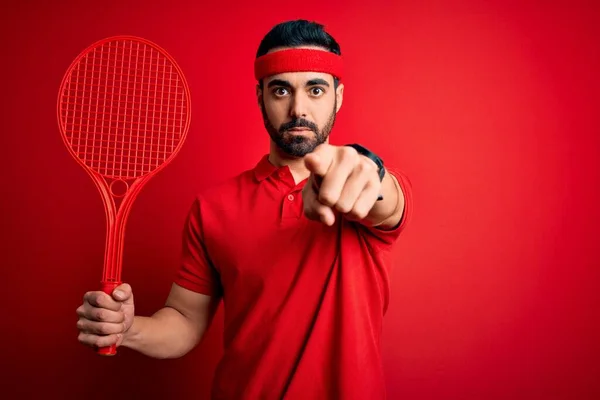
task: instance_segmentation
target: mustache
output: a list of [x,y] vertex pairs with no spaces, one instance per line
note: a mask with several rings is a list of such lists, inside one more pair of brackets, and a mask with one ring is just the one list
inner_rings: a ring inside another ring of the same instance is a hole
[[281,125],[279,132],[282,133],[287,130],[294,128],[308,128],[313,131],[313,132],[318,133],[318,127],[313,123],[304,119],[296,119]]

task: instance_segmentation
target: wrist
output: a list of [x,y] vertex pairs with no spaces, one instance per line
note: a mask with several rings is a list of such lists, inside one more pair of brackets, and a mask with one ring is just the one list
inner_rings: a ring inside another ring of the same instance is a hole
[[140,327],[140,317],[135,316],[132,323],[128,330],[123,333],[123,338],[120,346],[129,347],[134,347],[136,342],[139,342],[141,332]]

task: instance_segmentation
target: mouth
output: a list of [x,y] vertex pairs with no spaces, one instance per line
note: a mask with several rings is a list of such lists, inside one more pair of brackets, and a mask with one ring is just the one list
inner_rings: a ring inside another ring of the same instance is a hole
[[310,131],[310,129],[308,128],[292,128],[287,131],[290,131],[295,132]]

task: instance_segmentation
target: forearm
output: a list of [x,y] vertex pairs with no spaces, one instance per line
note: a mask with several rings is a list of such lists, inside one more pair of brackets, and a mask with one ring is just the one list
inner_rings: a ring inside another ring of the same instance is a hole
[[154,358],[176,358],[184,355],[194,348],[201,338],[206,327],[197,327],[187,318],[182,314],[173,308],[169,307],[164,307],[150,317],[136,316],[132,325],[125,335],[122,345]]
[[404,208],[404,196],[401,188],[395,177],[387,171],[381,183],[381,193],[383,196],[383,200],[377,201],[371,209],[368,215],[364,218],[363,223],[374,226],[377,226],[383,229],[390,229],[396,226],[402,217]]

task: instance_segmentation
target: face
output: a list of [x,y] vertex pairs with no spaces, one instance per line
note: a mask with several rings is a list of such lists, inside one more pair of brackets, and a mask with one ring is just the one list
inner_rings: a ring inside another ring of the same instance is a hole
[[330,132],[334,125],[336,115],[342,103],[343,97],[343,87],[342,83],[335,90],[333,78],[330,74],[311,72],[296,72],[274,75],[263,79],[263,88],[257,88],[257,94],[262,113],[265,126],[273,142],[284,152],[291,156],[301,157],[311,152],[319,145],[328,141]]

